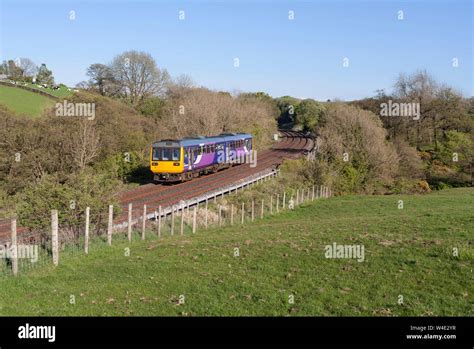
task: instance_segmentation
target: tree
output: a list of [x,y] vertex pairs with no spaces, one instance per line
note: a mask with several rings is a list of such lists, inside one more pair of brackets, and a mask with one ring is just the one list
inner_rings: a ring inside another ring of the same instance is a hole
[[149,96],[158,95],[164,92],[166,85],[170,78],[167,71],[159,69],[155,61],[150,54],[143,52],[131,51],[127,51],[115,57],[112,62],[111,67],[115,79],[118,83],[121,89],[121,93],[126,96],[134,106],[144,98]]
[[13,60],[9,60],[5,63],[4,61],[5,67],[5,71],[8,78],[14,81],[21,81],[23,76],[23,71],[20,66],[18,66]]
[[284,96],[276,99],[277,105],[280,110],[280,114],[278,118],[278,122],[282,126],[286,124],[294,123],[295,119],[295,109],[301,101],[301,100],[294,97],[288,96]]
[[52,72],[52,71],[47,68],[45,63],[43,63],[38,70],[38,72],[36,78],[36,83],[41,84],[45,84],[49,86],[54,85],[54,78]]
[[315,181],[332,182],[333,189],[342,193],[363,191],[368,192],[380,191],[391,185],[398,170],[399,159],[394,146],[386,141],[386,132],[379,118],[371,112],[359,109],[359,108],[341,103],[332,103],[326,107],[326,111],[321,119],[318,134],[320,141],[320,146],[318,159],[314,168],[314,173],[319,173]]
[[302,126],[305,131],[314,131],[319,120],[324,112],[324,108],[322,104],[319,103],[312,99],[306,99],[301,101],[295,109],[296,118],[295,121],[297,124]]
[[37,73],[38,72],[38,68],[34,62],[31,59],[27,58],[22,58],[18,59],[19,66],[22,70],[22,74],[24,79],[30,79],[34,77]]
[[114,76],[111,68],[103,64],[98,63],[90,65],[88,69],[86,74],[90,77],[89,81],[89,85],[97,89],[101,95],[113,95],[117,93],[120,89]]

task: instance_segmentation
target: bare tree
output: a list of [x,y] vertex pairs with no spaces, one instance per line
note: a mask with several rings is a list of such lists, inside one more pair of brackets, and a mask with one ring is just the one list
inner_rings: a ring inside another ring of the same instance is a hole
[[21,68],[23,72],[23,77],[33,77],[37,74],[38,70],[37,66],[31,59],[27,58],[20,58],[19,60],[18,58],[19,68]]
[[71,135],[70,150],[74,163],[82,170],[96,158],[99,154],[99,136],[95,129],[95,125],[94,121],[89,120],[86,118],[81,118],[78,123],[78,129]]
[[155,61],[150,54],[143,52],[131,51],[127,51],[115,57],[112,62],[111,67],[114,76],[121,88],[121,92],[129,99],[132,104],[136,104],[144,98],[155,95],[158,95],[164,92],[166,85],[170,78],[167,71],[159,69]]

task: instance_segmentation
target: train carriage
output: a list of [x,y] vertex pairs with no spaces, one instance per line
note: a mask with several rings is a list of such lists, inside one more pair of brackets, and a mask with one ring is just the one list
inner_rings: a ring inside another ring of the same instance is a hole
[[252,149],[252,135],[244,133],[225,133],[217,136],[205,137],[190,137],[177,140],[163,140],[152,143],[150,158],[150,169],[153,174],[154,181],[161,182],[176,182],[189,180],[202,174],[217,172],[222,169],[238,164],[245,163]]

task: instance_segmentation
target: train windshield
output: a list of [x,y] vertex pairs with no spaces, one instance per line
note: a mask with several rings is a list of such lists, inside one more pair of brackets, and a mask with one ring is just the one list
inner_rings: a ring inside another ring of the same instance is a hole
[[165,147],[167,148],[153,148],[153,150],[152,159],[156,161],[179,161],[180,159],[180,150],[181,149],[177,148]]

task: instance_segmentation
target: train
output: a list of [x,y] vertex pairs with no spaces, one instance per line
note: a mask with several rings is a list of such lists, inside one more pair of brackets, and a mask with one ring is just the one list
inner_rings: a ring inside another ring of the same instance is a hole
[[157,141],[152,144],[150,152],[150,169],[153,175],[153,181],[158,183],[165,182],[184,182],[208,173],[214,173],[218,171],[229,167],[247,162],[252,150],[252,144],[253,138],[251,134],[245,133],[223,133],[216,136],[203,137],[205,136],[188,137],[180,139],[166,139]]

